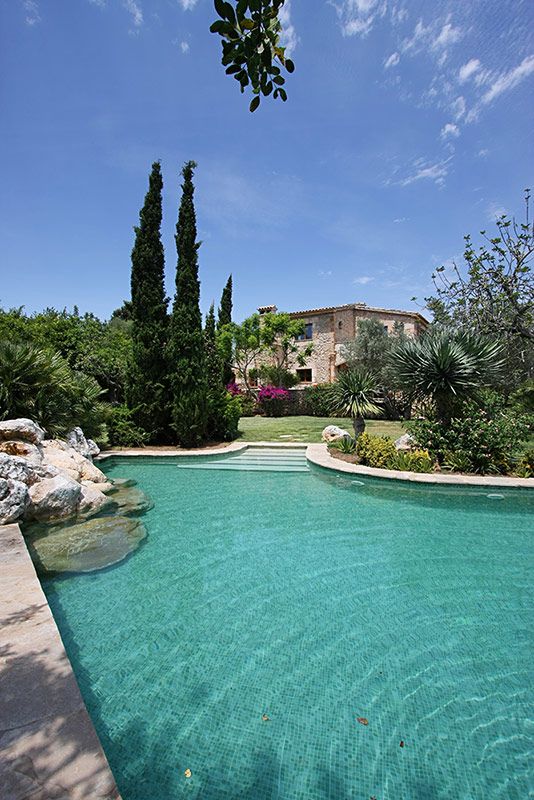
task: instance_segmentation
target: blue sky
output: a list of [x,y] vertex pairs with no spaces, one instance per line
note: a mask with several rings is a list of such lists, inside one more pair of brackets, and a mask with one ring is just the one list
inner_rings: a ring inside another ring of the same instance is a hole
[[222,73],[218,38],[208,32],[214,16],[212,0],[0,0],[1,26],[1,261],[0,302],[3,307],[24,305],[28,311],[75,305],[105,317],[129,295],[130,250],[152,160],[161,159],[165,183],[164,234],[168,294],[173,294],[176,253],[173,238],[180,192],[179,170],[184,161],[195,158],[203,309],[218,299],[229,272],[234,274],[235,317],[242,318],[264,303],[290,310],[358,301],[398,308],[416,308],[410,297],[429,293],[432,268],[461,256],[464,234],[488,227],[497,212],[521,213],[523,187],[533,185],[534,5],[530,0],[443,2],[439,0],[290,0],[284,11],[285,36],[297,69],[287,80],[288,102],[266,100],[253,115],[235,82]]

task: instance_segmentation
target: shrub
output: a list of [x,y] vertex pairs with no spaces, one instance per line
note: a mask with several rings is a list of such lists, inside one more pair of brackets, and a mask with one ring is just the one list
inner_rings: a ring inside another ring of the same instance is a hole
[[331,384],[317,384],[317,385],[309,387],[304,390],[305,403],[307,408],[307,413],[313,416],[324,417],[329,417],[332,403],[331,396]]
[[355,440],[350,437],[344,436],[344,437],[331,443],[328,445],[329,449],[335,449],[345,454],[354,454],[356,451],[356,444]]
[[374,436],[364,432],[358,437],[356,445],[356,451],[361,464],[377,468],[388,468],[394,464],[397,452],[393,441],[387,437]]
[[418,449],[407,451],[398,451],[391,465],[391,468],[403,471],[407,471],[421,473],[429,473],[433,471],[434,467],[434,462],[427,450]]
[[487,410],[472,404],[464,404],[462,415],[452,419],[448,427],[435,420],[417,420],[408,424],[410,432],[419,446],[426,449],[448,469],[473,472],[481,474],[492,473],[506,473],[510,468],[510,457],[527,437],[528,431],[528,419],[499,407],[492,399],[493,407]]
[[255,415],[257,408],[257,404],[255,398],[249,395],[242,394],[238,397],[241,407],[241,417],[251,417]]
[[514,473],[519,477],[529,478],[534,476],[534,449],[528,449],[520,458],[514,469]]
[[242,411],[242,403],[241,398],[233,396],[230,393],[226,393],[225,402],[223,413],[224,423],[224,428],[223,437],[225,441],[231,441],[237,438],[239,421]]
[[149,438],[149,433],[145,431],[134,422],[132,412],[126,405],[118,405],[109,408],[106,422],[107,424],[109,446],[141,447],[145,445]]
[[269,385],[286,388],[288,389],[294,387],[299,381],[298,376],[284,367],[275,365],[263,365],[257,372],[257,376],[265,385]]
[[289,392],[284,388],[272,386],[263,386],[260,390],[258,397],[258,402],[261,410],[266,416],[273,417],[277,417],[282,416],[285,407],[289,398]]

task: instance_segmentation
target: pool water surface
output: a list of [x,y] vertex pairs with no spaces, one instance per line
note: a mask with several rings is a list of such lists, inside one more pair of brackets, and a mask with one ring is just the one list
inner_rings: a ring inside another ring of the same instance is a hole
[[407,486],[325,472],[197,469],[177,459],[115,459],[103,468],[112,477],[134,478],[156,505],[143,518],[149,537],[125,562],[99,572],[42,582],[86,701],[124,800],[218,799],[235,798],[297,800],[403,800],[528,798],[534,790],[532,767],[534,716],[532,707],[534,503],[529,490],[498,490],[498,500],[490,490]]

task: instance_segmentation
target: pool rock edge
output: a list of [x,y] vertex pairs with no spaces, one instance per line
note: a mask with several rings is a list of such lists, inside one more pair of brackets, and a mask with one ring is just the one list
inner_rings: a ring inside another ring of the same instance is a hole
[[0,696],[0,784],[3,788],[3,800],[24,800],[31,797],[63,797],[72,800],[121,800],[118,788],[84,702],[52,614],[36,573],[19,526],[15,524],[0,526],[0,568],[2,592],[0,599],[0,672],[3,690]]

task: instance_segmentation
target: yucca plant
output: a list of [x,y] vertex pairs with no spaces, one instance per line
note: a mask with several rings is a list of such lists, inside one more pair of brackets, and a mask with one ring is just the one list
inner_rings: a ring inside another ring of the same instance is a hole
[[371,372],[359,370],[355,367],[341,372],[337,380],[332,386],[330,391],[331,409],[332,414],[351,417],[356,440],[365,431],[365,416],[379,415],[381,410],[378,404],[378,393],[377,380]]
[[482,388],[488,385],[499,376],[503,366],[502,347],[498,342],[487,340],[477,335],[465,333],[452,334],[445,331],[438,331],[427,335],[421,339],[408,340],[394,349],[390,356],[390,362],[403,389],[410,393],[414,400],[432,400],[435,406],[436,416],[439,422],[449,426],[455,408],[462,402],[471,399],[477,399]]

